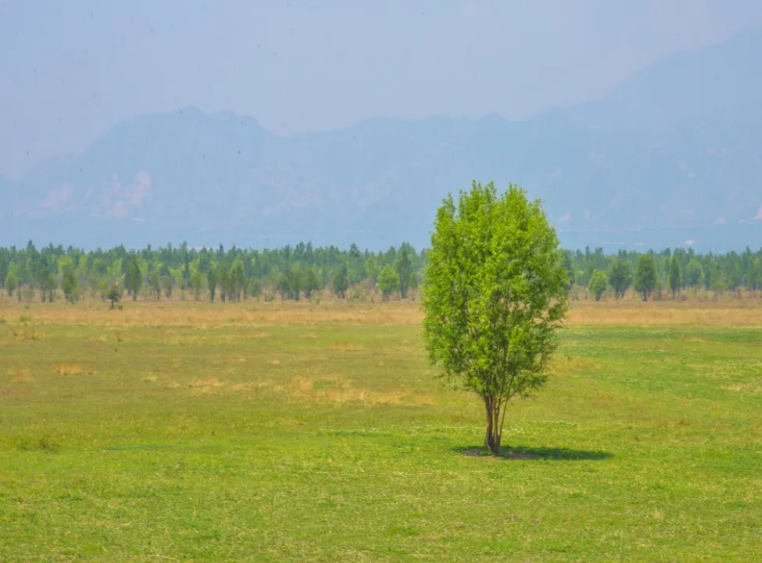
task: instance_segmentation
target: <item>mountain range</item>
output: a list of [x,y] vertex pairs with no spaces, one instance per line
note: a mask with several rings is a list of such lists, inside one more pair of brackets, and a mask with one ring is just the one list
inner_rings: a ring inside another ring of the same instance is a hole
[[50,242],[94,248],[125,243],[129,246],[186,241],[193,246],[225,244],[269,248],[299,241],[381,249],[407,241],[418,247],[427,246],[436,208],[447,193],[469,188],[472,180],[493,181],[502,189],[512,181],[527,189],[530,198],[540,198],[565,247],[603,246],[608,251],[642,245],[656,247],[692,245],[702,250],[729,250],[762,243],[762,31],[746,31],[723,43],[698,51],[666,57],[628,79],[600,100],[547,112],[526,121],[510,121],[493,114],[477,119],[430,118],[422,120],[370,119],[347,129],[283,137],[267,132],[255,119],[228,113],[209,114],[190,107],[167,114],[145,115],[117,125],[80,154],[44,161],[15,182],[0,177],[0,245]]

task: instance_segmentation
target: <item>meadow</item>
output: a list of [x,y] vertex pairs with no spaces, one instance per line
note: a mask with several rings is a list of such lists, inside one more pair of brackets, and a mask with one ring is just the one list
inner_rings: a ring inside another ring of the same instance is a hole
[[125,302],[123,310],[110,310],[99,302],[27,304],[0,300],[0,561],[735,561],[759,561],[762,543],[762,310],[759,301],[574,303],[548,385],[534,400],[515,402],[507,415],[504,457],[483,456],[483,407],[475,396],[448,386],[427,363],[421,340],[418,303],[261,303]]

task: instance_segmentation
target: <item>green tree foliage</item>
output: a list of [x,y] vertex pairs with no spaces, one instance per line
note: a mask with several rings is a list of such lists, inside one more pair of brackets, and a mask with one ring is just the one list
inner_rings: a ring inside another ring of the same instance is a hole
[[400,248],[395,260],[394,266],[399,278],[399,288],[400,294],[403,299],[407,297],[410,284],[410,279],[413,273],[413,267],[411,258],[411,254],[413,253],[412,247],[407,243],[403,243]]
[[588,291],[594,295],[596,301],[600,301],[601,297],[606,290],[608,285],[607,277],[601,270],[595,270],[592,275],[588,283]]
[[[5,282],[13,269],[16,281],[15,296],[31,301],[38,293],[47,301],[56,295],[55,283],[63,287],[63,275],[67,265],[72,265],[81,291],[104,300],[110,284],[118,282],[133,295],[162,296],[162,277],[172,276],[179,291],[193,290],[193,273],[200,272],[206,288],[210,274],[214,279],[222,263],[237,271],[232,284],[223,287],[226,300],[246,299],[250,294],[255,280],[270,292],[275,291],[280,272],[297,271],[302,272],[301,295],[309,294],[309,270],[313,269],[320,288],[330,285],[339,269],[343,269],[348,285],[368,288],[377,283],[380,272],[386,266],[404,269],[409,258],[411,273],[407,278],[409,295],[421,281],[428,260],[426,249],[418,253],[408,244],[380,252],[361,251],[356,245],[346,250],[330,246],[313,248],[309,243],[264,250],[232,248],[193,249],[185,245],[145,248],[132,253],[120,245],[108,250],[99,249],[88,252],[76,248],[50,245],[38,249],[31,243],[23,247],[0,248],[0,286],[8,293]],[[734,290],[733,296],[740,296],[740,287],[758,290],[762,282],[756,260],[762,260],[762,249],[755,251],[697,254],[691,248],[653,252],[658,287],[670,288],[669,275],[672,258],[677,260],[681,276],[680,287]],[[567,288],[587,286],[595,270],[606,271],[615,294],[621,295],[612,279],[612,270],[618,263],[634,272],[641,253],[622,249],[615,256],[605,255],[601,248],[564,251],[564,264],[569,276]],[[143,277],[142,290],[132,291],[133,256],[137,256],[137,263]],[[215,283],[215,297],[220,294],[220,280]],[[154,285],[153,272],[158,273],[158,283]],[[362,295],[364,291],[357,290],[354,295]]]
[[347,276],[344,268],[340,268],[335,274],[332,281],[332,287],[334,292],[338,297],[342,299],[346,296],[346,292],[349,286]]
[[241,293],[245,292],[247,283],[244,265],[242,260],[240,258],[235,260],[230,272],[228,283],[227,293],[231,301],[241,301]]
[[11,266],[5,278],[5,282],[4,283],[6,292],[9,297],[12,297],[14,291],[18,288],[19,284],[17,273],[17,269],[15,265]]
[[165,296],[167,299],[171,299],[173,294],[174,282],[174,278],[170,275],[165,275],[162,279],[162,283],[164,291]]
[[263,284],[261,280],[256,278],[252,278],[249,283],[248,291],[250,296],[254,298],[259,298],[263,291]]
[[687,285],[692,288],[698,287],[701,281],[702,273],[701,264],[697,258],[692,258],[689,262],[687,268],[686,276],[687,280]]
[[111,284],[108,288],[106,295],[106,297],[110,302],[110,308],[113,309],[115,308],[115,304],[121,301],[122,295],[122,291],[118,284]]
[[200,271],[196,270],[191,276],[191,285],[193,292],[195,302],[200,300],[201,292],[203,284],[203,276]]
[[156,301],[159,301],[161,297],[161,278],[158,270],[154,270],[151,275],[150,279],[151,291],[153,294]]
[[321,284],[314,269],[315,268],[308,268],[304,275],[303,284],[303,289],[305,293],[305,297],[308,299],[312,298],[313,293],[321,289]]
[[228,300],[231,282],[230,269],[226,261],[224,261],[218,265],[217,277],[220,289],[220,297],[223,303]]
[[647,301],[649,295],[656,287],[657,278],[656,275],[656,267],[653,254],[647,253],[640,256],[637,263],[634,285],[635,290],[643,294],[643,300]]
[[669,271],[669,286],[672,293],[673,300],[678,292],[679,293],[681,285],[681,276],[679,264],[677,257],[678,256],[674,254],[670,262]]
[[626,291],[632,283],[632,273],[628,264],[625,260],[619,258],[615,258],[609,271],[608,283],[614,291],[616,300],[624,297]]
[[564,268],[567,270],[568,280],[566,287],[568,291],[572,288],[575,282],[575,277],[571,254],[567,252],[564,252]]
[[400,278],[397,270],[387,264],[381,271],[378,277],[378,286],[382,293],[382,298],[387,301],[391,295],[399,291],[400,291]]
[[423,290],[424,340],[430,358],[443,372],[480,396],[484,403],[487,420],[485,446],[495,453],[499,452],[507,403],[514,397],[530,396],[544,384],[547,378],[547,363],[556,346],[556,330],[562,323],[568,307],[568,275],[555,231],[548,223],[539,201],[529,202],[524,191],[511,184],[505,195],[499,195],[491,182],[484,186],[474,182],[470,193],[461,192],[458,204],[449,195],[437,213]]
[[143,275],[140,268],[137,255],[133,254],[130,259],[125,277],[125,286],[129,295],[133,296],[133,300],[137,300],[138,295],[143,284]]
[[50,271],[47,262],[43,262],[41,266],[37,277],[38,281],[38,285],[40,290],[41,300],[44,304],[46,300],[51,303],[55,300],[56,291],[58,286],[56,279]]
[[207,272],[207,284],[210,298],[210,302],[214,302],[215,298],[218,281],[218,277],[217,270],[212,266]]
[[755,292],[759,288],[761,284],[762,268],[762,263],[759,258],[754,258],[749,267],[749,271],[747,277],[748,280],[747,283],[748,288]]
[[75,270],[73,264],[68,264],[63,268],[62,289],[66,300],[73,303],[79,298],[79,288]]

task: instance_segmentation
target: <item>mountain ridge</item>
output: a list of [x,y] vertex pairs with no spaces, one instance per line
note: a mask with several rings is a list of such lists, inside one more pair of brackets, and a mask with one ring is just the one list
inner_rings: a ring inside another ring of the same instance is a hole
[[[762,32],[749,32],[717,46],[667,58],[634,75],[597,102],[553,110],[527,120],[509,121],[493,114],[474,119],[453,119],[436,115],[421,120],[367,119],[350,128],[284,137],[269,132],[253,118],[228,112],[206,113],[195,108],[141,116],[118,124],[78,155],[45,161],[14,183],[0,177],[0,189],[10,194],[1,243],[23,244],[27,238],[61,240],[88,247],[106,240],[136,245],[160,242],[166,238],[206,244],[273,245],[277,241],[348,245],[353,242],[377,249],[406,240],[419,247],[426,244],[436,208],[447,193],[469,188],[473,178],[503,188],[511,181],[526,188],[531,198],[541,198],[565,245],[578,247],[620,242],[631,245],[650,239],[658,246],[682,245],[695,238],[697,245],[746,246],[762,226],[762,77],[748,70],[762,52]],[[724,76],[730,87],[718,85],[717,76]],[[660,96],[645,96],[649,88]],[[712,93],[702,98],[695,91]]]

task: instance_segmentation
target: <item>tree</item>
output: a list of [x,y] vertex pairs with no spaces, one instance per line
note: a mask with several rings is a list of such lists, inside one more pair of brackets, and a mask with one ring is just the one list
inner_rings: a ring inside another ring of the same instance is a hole
[[163,276],[163,284],[165,297],[170,300],[172,297],[174,285],[174,280],[171,275]]
[[374,283],[376,283],[379,275],[379,266],[377,258],[373,255],[371,255],[366,259],[364,267],[366,275],[366,278],[370,280]]
[[41,294],[41,301],[44,303],[47,299],[52,303],[55,298],[55,291],[57,287],[57,284],[48,267],[47,262],[43,262],[38,275],[38,283]]
[[246,275],[243,263],[240,259],[236,259],[231,269],[229,277],[227,294],[230,300],[240,301],[241,294],[246,288]]
[[223,303],[230,297],[228,293],[229,289],[230,279],[230,269],[227,262],[223,261],[218,267],[217,275],[217,279],[220,286],[220,297]]
[[67,264],[63,270],[62,289],[66,300],[73,304],[77,300],[79,292],[77,279],[75,274],[75,270],[72,264]]
[[299,302],[302,288],[303,278],[301,271],[295,267],[286,273],[289,298]]
[[656,270],[654,256],[650,253],[645,253],[639,257],[636,268],[634,286],[635,290],[643,294],[643,300],[647,301],[649,294],[653,291],[656,286]]
[[49,272],[41,278],[41,287],[40,287],[43,303],[45,300],[45,295],[47,295],[47,299],[49,303],[55,302],[56,297],[56,293],[58,286],[57,279]]
[[143,276],[138,262],[138,258],[136,254],[133,254],[128,265],[124,283],[129,295],[132,295],[134,301],[137,300],[138,295],[143,284]]
[[[756,291],[760,285],[760,277],[762,274],[762,265],[759,258],[755,258],[753,262],[750,264],[749,268],[747,285],[749,290]],[[7,287],[7,280],[6,285]]]
[[197,270],[192,273],[191,279],[191,284],[193,291],[195,301],[199,301],[202,287],[203,283],[203,278],[201,273]]
[[118,286],[118,284],[113,284],[109,286],[106,297],[110,302],[110,308],[113,309],[115,308],[115,304],[121,300],[122,296],[122,290]]
[[209,292],[210,302],[214,302],[218,280],[217,272],[214,267],[210,267],[210,268],[207,272],[207,280],[208,288]]
[[702,273],[700,262],[696,258],[692,258],[688,263],[687,272],[687,285],[692,288],[696,288],[700,284]]
[[346,274],[345,268],[340,268],[336,273],[332,281],[332,285],[334,293],[340,298],[343,299],[349,286]]
[[530,396],[546,382],[548,361],[557,344],[556,330],[562,325],[568,306],[568,275],[555,231],[548,223],[539,201],[529,202],[523,190],[511,184],[507,192],[499,196],[492,182],[484,186],[474,182],[470,192],[461,192],[457,208],[451,195],[445,199],[437,213],[423,290],[424,341],[430,360],[448,376],[479,395],[483,401],[486,413],[485,447],[499,454],[507,403],[513,398]]
[[13,293],[18,287],[19,284],[15,266],[11,266],[5,279],[5,288],[7,293],[9,297],[12,297]]
[[679,293],[681,280],[680,270],[678,262],[676,255],[673,255],[670,263],[669,270],[669,284],[672,294],[673,299],[675,299],[676,294]]
[[400,290],[400,280],[399,275],[395,269],[388,265],[386,265],[381,271],[378,277],[378,286],[382,293],[382,298],[387,301],[392,294]]
[[154,294],[156,301],[159,301],[161,296],[161,279],[158,271],[155,270],[151,275],[150,283],[152,292]]
[[594,295],[596,301],[600,301],[600,298],[607,289],[608,283],[606,276],[602,271],[595,269],[588,283],[588,291]]
[[571,254],[564,252],[564,266],[567,271],[568,280],[566,286],[566,290],[571,290],[575,282],[575,277],[572,263]]
[[406,298],[407,296],[410,280],[413,270],[410,255],[412,252],[410,245],[406,244],[402,244],[395,260],[395,269],[398,275],[399,281],[399,289],[402,299]]
[[313,292],[317,291],[322,287],[315,272],[313,268],[308,268],[305,273],[303,281],[305,296],[308,300],[312,296]]
[[619,258],[616,258],[613,263],[609,272],[609,283],[614,291],[616,300],[617,299],[623,298],[626,291],[630,285],[632,280],[632,274],[629,265],[623,260]]
[[288,277],[286,273],[281,273],[278,279],[276,287],[280,295],[282,300],[289,299],[291,294],[291,289],[289,285],[289,281]]
[[263,289],[263,284],[261,280],[257,278],[252,278],[249,282],[249,286],[248,291],[250,296],[258,299],[262,293]]

